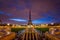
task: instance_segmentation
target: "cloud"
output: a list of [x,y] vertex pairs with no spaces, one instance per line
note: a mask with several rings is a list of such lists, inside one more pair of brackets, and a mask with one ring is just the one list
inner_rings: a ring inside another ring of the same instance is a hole
[[19,22],[27,22],[27,20],[22,19],[12,18],[14,19],[10,18],[12,19],[8,19],[11,20]]

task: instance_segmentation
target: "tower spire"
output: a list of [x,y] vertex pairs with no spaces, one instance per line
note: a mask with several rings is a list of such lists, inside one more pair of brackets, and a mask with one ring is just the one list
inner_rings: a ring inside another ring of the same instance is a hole
[[29,14],[28,25],[32,25],[31,14],[31,10],[29,10]]

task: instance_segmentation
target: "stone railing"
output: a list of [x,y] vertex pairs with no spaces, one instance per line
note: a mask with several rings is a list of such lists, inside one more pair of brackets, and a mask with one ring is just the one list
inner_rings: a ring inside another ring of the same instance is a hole
[[2,37],[1,36],[0,40],[11,40],[15,39],[16,34],[14,32],[10,34]]
[[47,31],[45,34],[45,36],[46,40],[60,40],[60,39],[55,36],[53,36],[53,35],[48,33]]

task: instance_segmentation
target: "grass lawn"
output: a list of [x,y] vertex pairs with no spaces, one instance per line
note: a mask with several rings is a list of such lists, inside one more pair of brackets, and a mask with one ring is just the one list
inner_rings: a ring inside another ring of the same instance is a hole
[[12,33],[13,32],[16,32],[24,30],[26,28],[11,28]]
[[49,28],[36,28],[36,30],[38,30],[44,32],[49,31]]

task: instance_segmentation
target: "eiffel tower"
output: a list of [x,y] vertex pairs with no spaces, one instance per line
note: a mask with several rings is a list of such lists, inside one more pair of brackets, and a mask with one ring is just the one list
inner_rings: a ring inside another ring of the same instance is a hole
[[29,10],[29,14],[28,25],[32,25],[31,14],[31,10]]
[[0,24],[2,24],[2,20],[0,20]]

